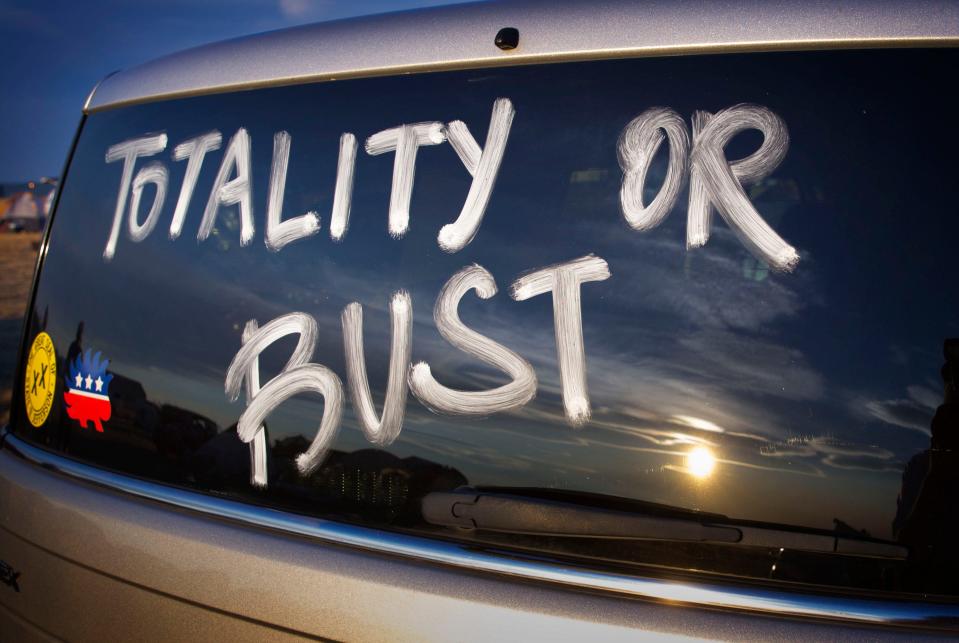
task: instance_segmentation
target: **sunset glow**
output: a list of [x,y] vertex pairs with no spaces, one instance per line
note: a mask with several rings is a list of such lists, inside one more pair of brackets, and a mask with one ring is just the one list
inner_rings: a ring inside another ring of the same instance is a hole
[[704,447],[696,447],[686,455],[686,467],[689,473],[694,476],[701,479],[706,478],[712,474],[716,465],[716,458],[708,448]]

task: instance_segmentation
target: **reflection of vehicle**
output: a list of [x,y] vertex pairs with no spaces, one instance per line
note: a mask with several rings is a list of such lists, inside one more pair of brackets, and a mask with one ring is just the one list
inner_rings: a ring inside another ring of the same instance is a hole
[[[952,185],[958,136],[946,79],[957,63],[959,8],[929,4],[864,6],[853,14],[762,4],[721,7],[615,5],[474,5],[327,24],[232,41],[180,54],[107,78],[92,95],[43,247],[0,464],[0,618],[6,638],[258,638],[302,635],[340,639],[634,638],[639,632],[729,638],[891,636],[959,629],[959,564],[951,543],[956,380],[946,368],[938,391],[943,339],[959,336]],[[935,136],[922,136],[916,123],[936,123]]]

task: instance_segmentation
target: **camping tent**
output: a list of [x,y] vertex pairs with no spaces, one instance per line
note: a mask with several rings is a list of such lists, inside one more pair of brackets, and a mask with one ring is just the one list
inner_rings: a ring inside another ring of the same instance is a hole
[[45,216],[32,192],[23,191],[9,197],[10,201],[6,211],[0,214],[0,226],[9,229],[42,230],[45,222]]

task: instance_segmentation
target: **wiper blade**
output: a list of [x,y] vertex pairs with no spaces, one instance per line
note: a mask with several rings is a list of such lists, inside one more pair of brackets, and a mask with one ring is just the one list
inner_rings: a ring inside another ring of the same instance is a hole
[[733,528],[714,526],[693,520],[670,518],[594,508],[568,503],[508,495],[484,493],[452,493],[434,492],[426,495],[422,501],[422,514],[430,524],[479,530],[549,536],[578,536],[595,538],[673,540],[736,543],[742,538],[740,532]]
[[745,546],[840,554],[850,556],[904,559],[908,557],[908,549],[896,543],[848,536],[813,530],[762,526],[754,523],[738,523],[716,514],[697,515],[695,511],[684,511],[668,516],[632,511],[622,511],[526,496],[480,491],[464,492],[431,492],[422,499],[422,513],[425,520],[434,525],[474,530],[543,536],[665,541]]

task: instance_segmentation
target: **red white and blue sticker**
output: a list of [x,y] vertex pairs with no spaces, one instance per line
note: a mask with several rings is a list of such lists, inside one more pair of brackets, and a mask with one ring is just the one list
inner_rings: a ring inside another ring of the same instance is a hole
[[112,410],[109,395],[109,384],[114,376],[106,372],[110,360],[101,360],[101,351],[94,354],[89,348],[85,354],[78,355],[69,366],[70,373],[67,378],[67,390],[64,394],[67,415],[78,422],[83,429],[89,428],[89,423],[92,422],[97,432],[104,432],[103,423],[110,419]]

